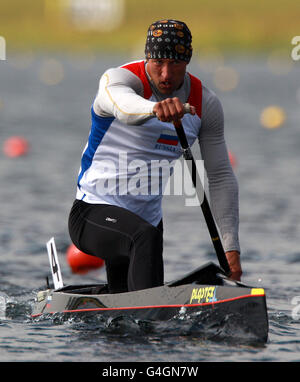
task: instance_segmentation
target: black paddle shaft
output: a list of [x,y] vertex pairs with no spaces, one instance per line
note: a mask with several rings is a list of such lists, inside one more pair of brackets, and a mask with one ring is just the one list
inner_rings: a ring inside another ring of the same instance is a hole
[[[206,196],[202,185],[203,193],[203,200],[201,206],[202,211],[208,228],[213,245],[214,246],[219,263],[223,270],[228,274],[230,273],[230,269],[223,247],[209,204]],[[186,160],[191,162],[192,168],[191,175],[193,184],[196,190],[197,182],[202,182],[198,174],[195,162],[183,128],[182,124],[180,120],[173,122],[175,128],[183,151],[183,155]]]

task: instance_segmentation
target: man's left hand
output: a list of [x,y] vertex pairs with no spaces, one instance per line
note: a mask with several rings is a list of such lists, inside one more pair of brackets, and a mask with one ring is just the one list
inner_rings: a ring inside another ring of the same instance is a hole
[[241,279],[242,271],[240,260],[240,253],[237,251],[229,251],[225,253],[230,269],[231,273],[230,277],[235,280],[238,281],[242,280]]

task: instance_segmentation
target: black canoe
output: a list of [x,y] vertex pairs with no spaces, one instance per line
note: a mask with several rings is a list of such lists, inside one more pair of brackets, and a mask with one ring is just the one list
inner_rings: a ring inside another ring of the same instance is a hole
[[266,342],[268,337],[268,319],[265,293],[264,289],[251,287],[227,278],[221,268],[213,263],[208,263],[180,279],[166,284],[164,286],[136,291],[113,294],[108,294],[106,284],[80,285],[73,285],[65,286],[59,289],[48,289],[37,293],[35,306],[32,313],[32,317],[57,313],[68,314],[100,314],[108,317],[129,316],[143,320],[157,320],[161,321],[168,320],[181,314],[209,314],[216,321],[222,322],[229,315],[235,322],[242,323],[243,327],[260,342]]

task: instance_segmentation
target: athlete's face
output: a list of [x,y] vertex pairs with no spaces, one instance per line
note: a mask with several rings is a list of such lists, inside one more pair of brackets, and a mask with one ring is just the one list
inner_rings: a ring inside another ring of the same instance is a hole
[[148,59],[147,62],[147,71],[155,85],[158,90],[163,94],[170,94],[181,86],[184,80],[184,75],[185,77],[187,63],[185,61],[181,61],[172,59]]

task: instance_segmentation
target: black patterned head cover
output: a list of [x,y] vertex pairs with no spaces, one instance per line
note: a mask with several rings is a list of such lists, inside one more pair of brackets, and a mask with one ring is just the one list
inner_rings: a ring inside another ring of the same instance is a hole
[[162,20],[152,23],[148,29],[145,51],[145,55],[146,59],[163,59],[165,58],[186,61],[187,63],[190,61],[192,54],[192,36],[190,31],[186,24],[180,21],[170,19],[172,20]]

